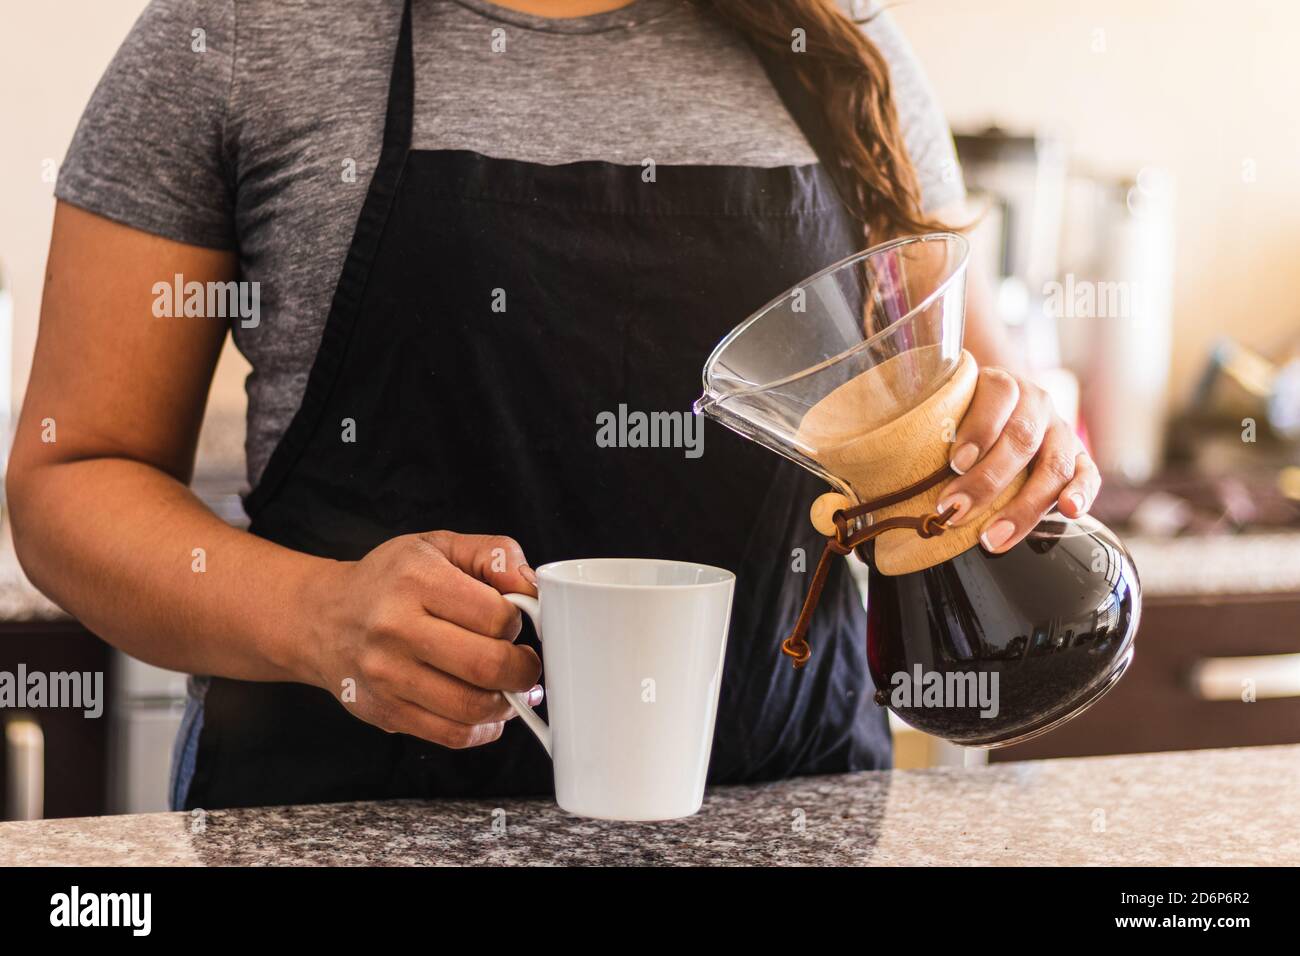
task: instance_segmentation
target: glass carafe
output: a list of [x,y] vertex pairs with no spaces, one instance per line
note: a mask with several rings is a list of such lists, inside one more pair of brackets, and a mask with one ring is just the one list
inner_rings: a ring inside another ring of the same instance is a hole
[[[867,648],[876,699],[914,727],[965,746],[1002,746],[1036,736],[1081,712],[1114,685],[1131,661],[1140,612],[1140,586],[1131,558],[1114,534],[1090,517],[1074,520],[1052,512],[1020,543],[1000,556],[960,544],[972,536],[981,518],[942,534],[952,555],[916,570],[884,574],[871,544],[858,550],[869,562]],[[969,246],[959,235],[944,233],[891,241],[841,261],[779,296],[736,328],[717,346],[704,368],[704,391],[695,409],[820,475],[851,505],[900,489],[880,486],[908,458],[945,461],[951,435],[927,437],[910,448],[873,445],[865,439],[885,434],[956,385],[963,361],[964,285]],[[878,513],[855,519],[854,529],[870,528]],[[910,546],[903,531],[889,531],[894,546]]]

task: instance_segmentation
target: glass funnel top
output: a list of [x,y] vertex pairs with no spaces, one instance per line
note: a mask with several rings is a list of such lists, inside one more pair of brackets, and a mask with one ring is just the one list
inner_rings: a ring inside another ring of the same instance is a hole
[[[719,343],[704,368],[704,392],[694,409],[808,468],[842,489],[845,484],[819,463],[829,444],[845,439],[848,428],[857,436],[901,415],[933,393],[955,369],[962,351],[967,241],[954,233],[939,233],[887,242],[840,261],[782,294],[741,324]],[[863,414],[841,428],[824,414],[810,417],[818,426],[800,429],[810,411],[830,393],[875,369],[875,374],[848,387],[871,400],[860,404]]]

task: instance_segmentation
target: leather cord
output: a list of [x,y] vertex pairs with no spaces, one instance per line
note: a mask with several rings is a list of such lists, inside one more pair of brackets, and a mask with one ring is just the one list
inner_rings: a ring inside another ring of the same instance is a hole
[[831,516],[837,530],[834,536],[828,536],[799,616],[792,632],[781,644],[781,651],[791,658],[795,669],[801,668],[811,656],[811,648],[806,639],[808,629],[822,592],[833,556],[846,556],[881,534],[891,530],[912,529],[922,538],[937,537],[945,531],[947,521],[956,513],[956,507],[918,517],[897,516],[873,523],[855,532],[850,531],[850,522],[882,508],[903,502],[955,475],[946,462],[942,467],[923,479],[898,491],[849,508],[838,510]]

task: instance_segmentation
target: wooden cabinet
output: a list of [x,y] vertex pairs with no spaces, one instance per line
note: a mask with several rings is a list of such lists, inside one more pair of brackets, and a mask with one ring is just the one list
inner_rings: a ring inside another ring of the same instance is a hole
[[[1053,732],[1023,744],[989,752],[992,761],[1277,744],[1300,744],[1300,661],[1300,647],[1300,594],[1180,598],[1164,596],[1145,601],[1133,665],[1117,686],[1088,711]],[[1252,702],[1242,701],[1242,680],[1250,680],[1259,698]]]

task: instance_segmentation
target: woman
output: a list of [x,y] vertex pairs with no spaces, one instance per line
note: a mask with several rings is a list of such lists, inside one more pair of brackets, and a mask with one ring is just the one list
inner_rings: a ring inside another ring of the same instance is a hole
[[[32,580],[104,639],[148,662],[198,675],[178,746],[172,800],[180,808],[394,797],[536,793],[550,789],[550,765],[497,691],[539,691],[540,659],[502,592],[534,590],[529,560],[638,554],[701,561],[739,572],[710,779],[723,782],[887,766],[885,715],[870,702],[860,601],[842,564],[828,581],[811,637],[819,652],[802,672],[781,665],[777,645],[796,615],[807,575],[790,571],[791,549],[818,547],[805,507],[821,489],[810,475],[717,429],[698,458],[670,448],[598,448],[594,424],[603,410],[686,410],[711,347],[737,321],[786,286],[873,241],[934,228],[963,197],[948,133],[903,42],[881,16],[856,27],[828,0],[565,0],[427,0],[301,5],[243,0],[154,0],[92,98],[61,174],[39,344],[7,481],[19,554]],[[985,547],[1009,548],[1051,504],[1077,516],[1095,496],[1098,475],[1041,391],[1003,370],[994,323],[975,300],[967,341],[986,369],[953,448],[958,477],[944,492],[961,522],[1032,461],[1032,479],[985,533]],[[248,360],[249,533],[220,522],[187,489],[207,388],[227,328]],[[239,281],[258,308],[233,318],[157,308],[158,285]]]

